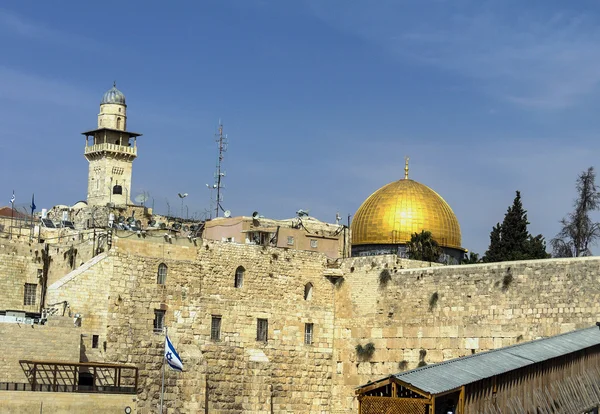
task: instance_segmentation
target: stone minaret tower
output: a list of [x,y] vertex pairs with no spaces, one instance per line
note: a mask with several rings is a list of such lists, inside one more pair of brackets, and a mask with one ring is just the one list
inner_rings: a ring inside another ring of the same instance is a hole
[[104,94],[100,106],[97,129],[82,133],[86,138],[85,157],[89,161],[88,188],[87,201],[89,205],[105,205],[109,203],[116,205],[125,205],[130,203],[131,193],[132,161],[137,157],[137,145],[136,138],[142,134],[126,131],[127,121],[125,95],[117,89],[116,84]]

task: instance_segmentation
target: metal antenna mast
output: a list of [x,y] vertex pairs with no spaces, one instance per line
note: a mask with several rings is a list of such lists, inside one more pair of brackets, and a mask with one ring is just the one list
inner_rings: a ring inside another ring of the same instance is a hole
[[228,141],[227,136],[223,134],[223,125],[220,119],[219,121],[218,133],[216,135],[216,141],[218,145],[219,153],[216,169],[215,178],[215,183],[213,187],[216,191],[216,202],[215,211],[216,217],[219,217],[219,209],[222,209],[221,205],[222,197],[221,193],[222,185],[222,180],[226,173],[222,169],[222,163],[224,156],[223,154],[227,151]]

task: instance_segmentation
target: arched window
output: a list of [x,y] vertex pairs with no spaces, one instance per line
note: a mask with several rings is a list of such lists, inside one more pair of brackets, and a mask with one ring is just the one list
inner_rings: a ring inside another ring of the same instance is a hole
[[243,281],[245,270],[243,266],[240,266],[236,269],[235,274],[234,287],[237,288],[241,288],[243,284]]
[[164,285],[166,282],[167,272],[167,268],[166,264],[162,263],[158,266],[157,280],[157,284]]
[[306,284],[304,290],[304,300],[310,300],[312,299],[313,287],[312,282],[311,284],[310,282]]
[[121,119],[119,116],[117,119],[117,129],[120,129],[121,127]]

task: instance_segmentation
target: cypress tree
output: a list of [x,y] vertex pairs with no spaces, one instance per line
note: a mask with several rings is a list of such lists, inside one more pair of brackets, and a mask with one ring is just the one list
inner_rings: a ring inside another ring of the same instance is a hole
[[484,257],[484,262],[494,262],[519,260],[538,259],[550,257],[545,250],[545,242],[543,236],[539,235],[534,237],[530,235],[527,229],[528,221],[527,216],[527,212],[523,207],[520,192],[516,190],[516,195],[511,206],[509,207],[502,223],[495,226],[490,234],[490,245]]

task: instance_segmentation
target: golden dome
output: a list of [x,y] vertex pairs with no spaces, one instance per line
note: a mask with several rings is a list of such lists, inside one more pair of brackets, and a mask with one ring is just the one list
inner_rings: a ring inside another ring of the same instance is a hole
[[461,249],[461,233],[458,220],[450,207],[441,196],[428,187],[415,181],[406,178],[391,183],[379,189],[366,199],[356,212],[351,227],[353,245],[404,244],[410,240],[412,234],[419,233],[423,230],[429,231],[440,246]]

